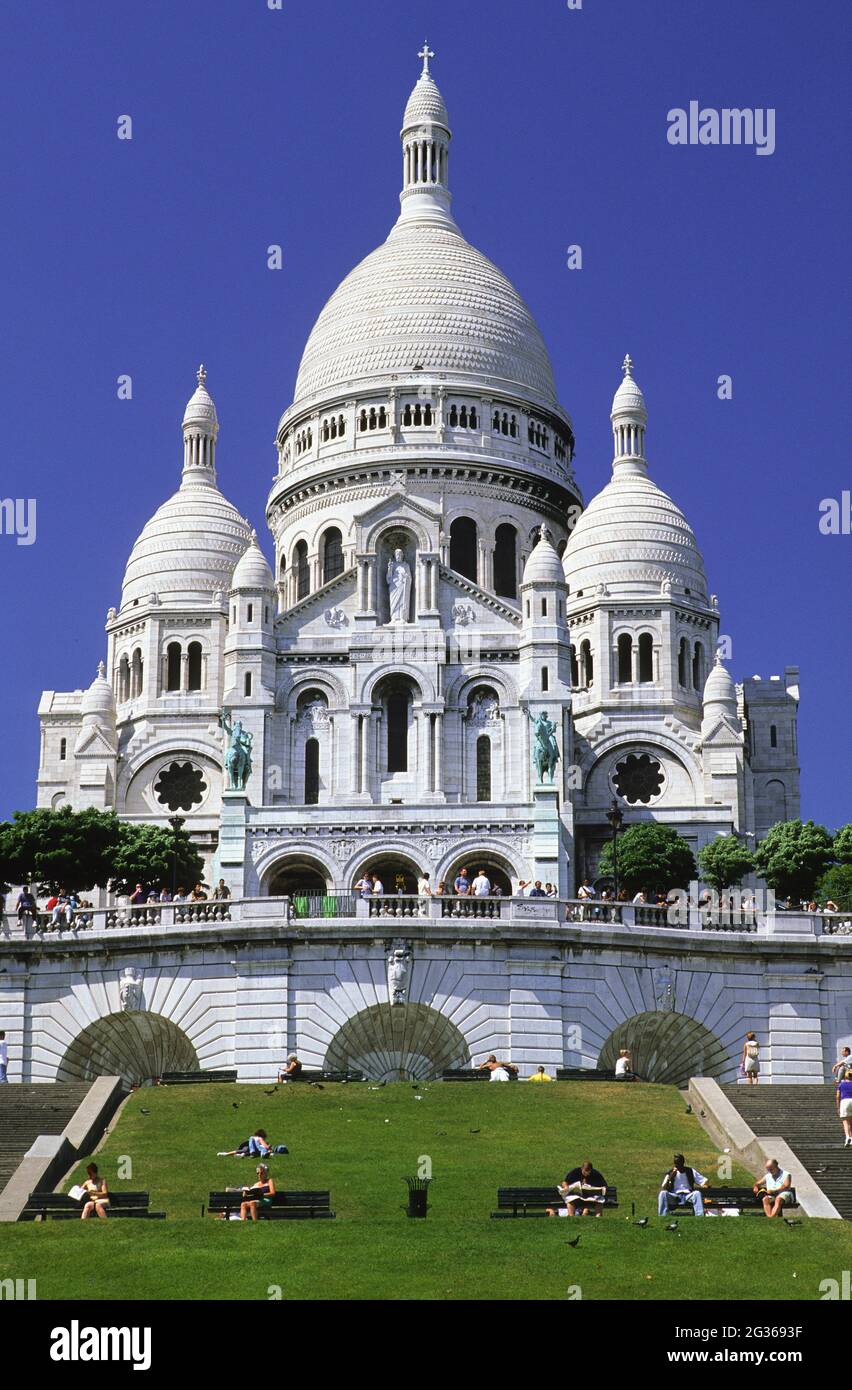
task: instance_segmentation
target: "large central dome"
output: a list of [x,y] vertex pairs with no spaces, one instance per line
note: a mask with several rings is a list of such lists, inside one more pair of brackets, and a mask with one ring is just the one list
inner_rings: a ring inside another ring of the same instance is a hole
[[486,379],[500,389],[517,392],[551,408],[557,404],[551,363],[540,333],[526,305],[503,272],[464,239],[451,214],[447,174],[450,135],[444,103],[428,69],[423,71],[406,108],[403,125],[404,179],[401,216],[386,241],[351,272],[326,303],[310,335],[300,364],[294,404],[368,380],[373,383],[421,369],[427,373],[446,373],[454,380]]

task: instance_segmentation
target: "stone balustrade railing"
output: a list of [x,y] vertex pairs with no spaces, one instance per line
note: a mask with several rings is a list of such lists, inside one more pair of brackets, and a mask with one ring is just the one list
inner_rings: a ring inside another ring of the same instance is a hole
[[262,927],[270,924],[302,932],[349,920],[384,922],[395,920],[467,925],[488,921],[519,925],[568,926],[591,930],[609,928],[638,931],[722,932],[747,935],[852,938],[852,914],[808,913],[776,909],[772,914],[753,909],[668,906],[543,897],[386,894],[363,898],[353,893],[332,893],[273,898],[216,900],[77,909],[73,914],[39,912],[37,919],[8,912],[0,920],[0,940],[60,938],[64,940],[125,932],[156,933],[221,925]]

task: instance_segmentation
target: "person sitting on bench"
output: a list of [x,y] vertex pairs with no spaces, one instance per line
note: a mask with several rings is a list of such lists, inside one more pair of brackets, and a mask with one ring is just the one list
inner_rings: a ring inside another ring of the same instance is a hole
[[278,1071],[278,1082],[280,1083],[298,1079],[302,1071],[302,1064],[295,1053],[289,1055],[286,1064]]
[[87,1180],[81,1185],[88,1196],[81,1214],[81,1219],[86,1220],[94,1213],[101,1219],[107,1219],[109,1204],[109,1193],[106,1179],[99,1176],[97,1166],[94,1162],[87,1166]]
[[477,1069],[482,1070],[490,1070],[490,1081],[509,1081],[513,1075],[517,1078],[518,1072],[518,1067],[507,1061],[498,1061],[492,1053]]
[[570,1170],[558,1188],[565,1204],[562,1209],[547,1208],[547,1216],[575,1216],[579,1205],[583,1217],[593,1212],[599,1218],[606,1196],[608,1184],[600,1171],[592,1165],[591,1160],[586,1158],[580,1166]]
[[776,1158],[772,1158],[765,1163],[765,1176],[756,1182],[753,1189],[755,1195],[761,1198],[765,1215],[769,1218],[777,1217],[781,1214],[783,1207],[792,1203],[793,1197],[791,1192],[792,1182],[791,1174],[781,1168]]
[[709,1185],[709,1181],[695,1169],[686,1165],[683,1154],[674,1154],[673,1159],[673,1167],[664,1176],[658,1198],[658,1213],[662,1216],[668,1215],[672,1208],[689,1204],[697,1217],[705,1215],[702,1190]]
[[638,1081],[640,1078],[633,1072],[631,1058],[629,1050],[625,1049],[621,1049],[615,1065],[615,1079],[618,1081]]
[[[274,1182],[269,1175],[268,1167],[264,1164],[259,1164],[256,1169],[258,1181],[250,1187],[243,1188],[244,1199],[240,1207],[240,1218],[243,1222],[248,1219],[256,1222],[258,1218],[258,1208],[262,1205],[269,1206],[271,1197],[275,1195],[276,1190]],[[257,1194],[250,1198],[251,1193]]]

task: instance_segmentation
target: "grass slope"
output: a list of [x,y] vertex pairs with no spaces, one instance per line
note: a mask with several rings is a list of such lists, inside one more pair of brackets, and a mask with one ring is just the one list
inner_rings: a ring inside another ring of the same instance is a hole
[[[807,1221],[795,1229],[760,1216],[700,1221],[685,1215],[674,1235],[655,1216],[659,1180],[676,1147],[712,1180],[719,1156],[675,1089],[657,1086],[568,1083],[543,1086],[436,1084],[419,1093],[405,1083],[372,1090],[366,1086],[282,1087],[269,1096],[258,1085],[149,1089],[131,1096],[97,1159],[113,1190],[150,1190],[153,1208],[168,1212],[167,1222],[31,1223],[0,1227],[0,1277],[36,1278],[39,1299],[269,1299],[369,1299],[587,1299],[820,1298],[819,1283],[849,1266],[850,1234],[848,1223]],[[199,1215],[209,1189],[253,1180],[254,1161],[216,1158],[217,1149],[233,1147],[257,1125],[292,1150],[271,1165],[279,1187],[330,1187],[336,1222],[221,1223]],[[620,1190],[621,1209],[597,1219],[489,1221],[498,1185],[552,1183],[587,1155]],[[405,1176],[414,1173],[427,1155],[434,1175],[427,1221],[407,1220]],[[652,1222],[643,1230],[629,1222],[632,1201]],[[120,1182],[115,1175],[129,1157],[133,1176]],[[745,1183],[749,1175],[735,1168],[732,1181]],[[579,1233],[582,1241],[575,1250],[566,1241]]]

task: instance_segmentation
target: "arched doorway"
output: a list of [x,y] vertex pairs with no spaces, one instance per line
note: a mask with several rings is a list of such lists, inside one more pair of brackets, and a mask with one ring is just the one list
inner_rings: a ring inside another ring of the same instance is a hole
[[128,1086],[149,1083],[167,1071],[196,1071],[201,1068],[193,1043],[179,1027],[161,1015],[141,1010],[111,1014],[90,1024],[70,1044],[57,1069],[56,1081],[93,1080],[100,1075],[121,1076]]
[[478,851],[474,850],[461,857],[455,862],[447,873],[445,879],[447,893],[453,894],[453,886],[462,868],[466,868],[468,880],[472,883],[481,868],[492,884],[492,889],[497,888],[501,896],[511,896],[513,870],[501,858],[490,851]]
[[447,1017],[435,1009],[420,1003],[394,1005],[388,1004],[375,1005],[356,1014],[343,1025],[330,1041],[323,1066],[329,1070],[353,1070],[363,1072],[370,1080],[421,1080],[438,1078],[444,1070],[470,1066],[470,1051],[462,1033]]
[[307,857],[294,856],[284,861],[280,862],[273,867],[268,879],[268,896],[273,897],[286,896],[293,897],[305,895],[325,894],[330,890],[326,870],[318,862]]
[[361,865],[352,883],[359,881],[366,873],[378,875],[386,894],[401,893],[416,894],[418,878],[421,872],[416,864],[406,856],[392,850],[372,856]]
[[643,1080],[684,1087],[692,1076],[735,1079],[736,1063],[730,1056],[727,1048],[712,1032],[692,1018],[670,1009],[642,1013],[624,1021],[615,1028],[602,1047],[597,1064],[603,1070],[613,1070],[620,1049],[627,1048],[630,1052],[634,1070]]

